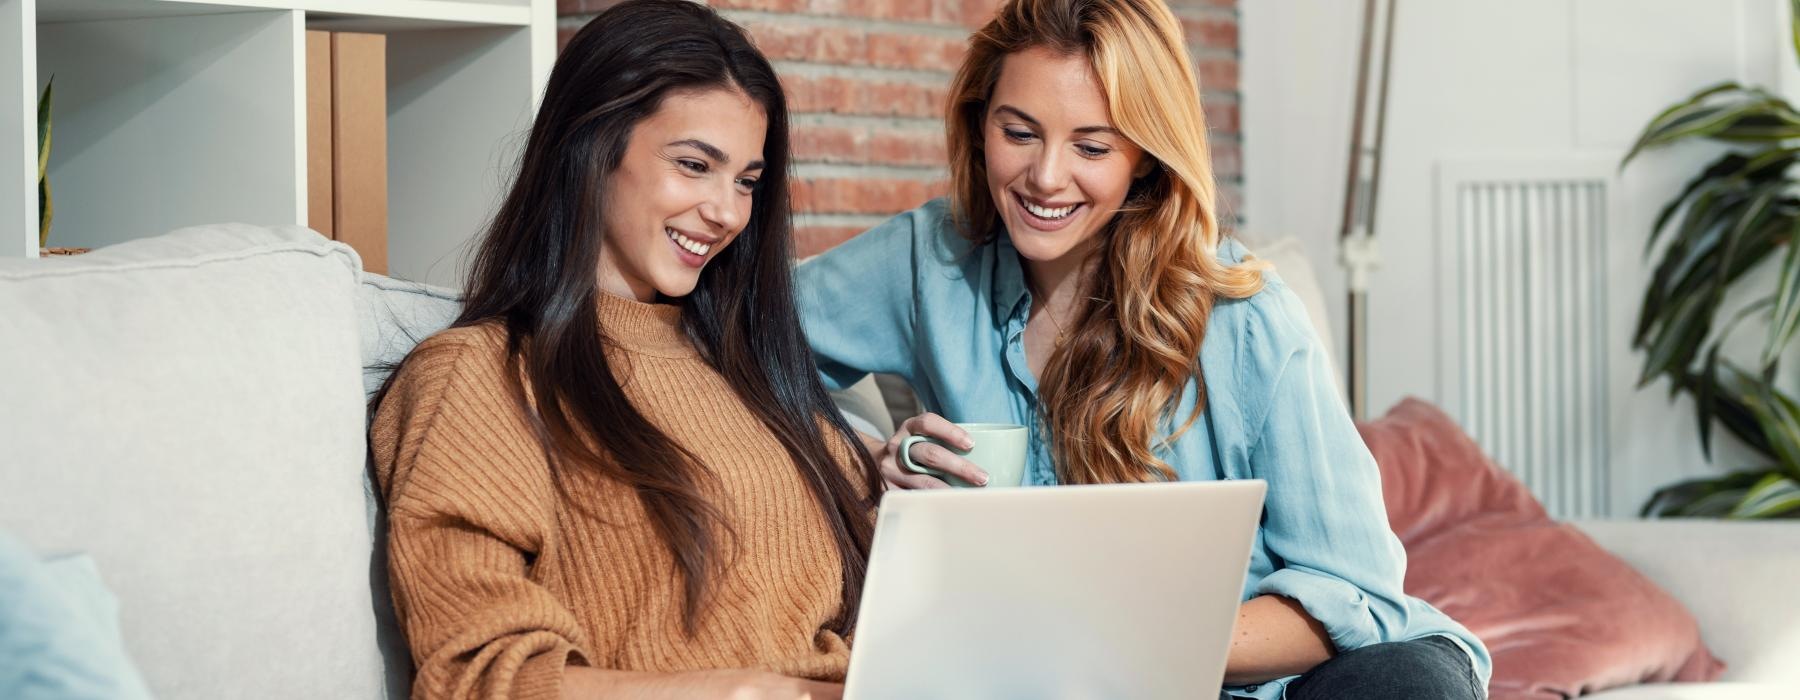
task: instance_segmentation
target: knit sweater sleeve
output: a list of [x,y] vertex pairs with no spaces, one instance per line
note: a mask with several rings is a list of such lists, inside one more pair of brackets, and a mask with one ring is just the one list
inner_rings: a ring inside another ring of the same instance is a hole
[[411,695],[415,698],[558,698],[565,664],[585,664],[581,626],[566,605],[530,575],[532,563],[548,551],[555,535],[556,493],[547,462],[503,381],[503,346],[488,328],[449,330],[422,343],[399,371],[371,426],[371,446],[389,517],[388,561],[396,610],[418,668]]

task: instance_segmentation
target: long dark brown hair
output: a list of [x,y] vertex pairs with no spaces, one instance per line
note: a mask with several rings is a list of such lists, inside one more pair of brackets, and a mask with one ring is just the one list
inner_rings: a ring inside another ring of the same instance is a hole
[[[658,536],[671,552],[684,584],[683,629],[692,636],[714,580],[726,565],[730,549],[719,505],[707,498],[714,474],[631,405],[607,361],[597,304],[604,196],[634,128],[675,91],[738,89],[760,105],[767,117],[763,170],[746,228],[705,267],[691,295],[663,301],[681,305],[684,330],[704,358],[783,445],[829,526],[842,564],[842,607],[833,627],[844,634],[854,627],[872,534],[872,508],[881,486],[873,461],[833,406],[811,360],[792,294],[788,111],[775,71],[740,29],[705,6],[683,0],[629,0],[599,14],[570,40],[553,70],[510,192],[483,236],[467,278],[465,306],[452,328],[497,321],[505,325],[515,399],[530,418],[565,494],[580,506],[582,477],[600,477],[635,489]],[[842,440],[854,460],[860,485],[829,456],[828,440]]]

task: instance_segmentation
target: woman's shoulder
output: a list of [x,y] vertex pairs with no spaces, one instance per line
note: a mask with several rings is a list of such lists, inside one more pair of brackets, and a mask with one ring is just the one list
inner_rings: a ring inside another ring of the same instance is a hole
[[532,522],[553,522],[549,504],[555,499],[549,468],[527,415],[514,399],[513,388],[506,381],[506,329],[496,320],[445,329],[419,343],[396,372],[372,419],[368,436],[376,479],[392,512],[429,516],[479,500],[482,504],[501,503],[510,514],[530,518]]
[[[1244,298],[1220,298],[1215,304],[1201,348],[1200,366],[1213,412],[1225,422],[1241,427],[1230,434],[1251,435],[1274,407],[1279,382],[1286,373],[1300,370],[1309,354],[1324,351],[1299,298],[1275,270],[1262,271],[1263,285],[1256,293]],[[1231,266],[1251,260],[1248,249],[1234,240],[1220,245],[1219,259]]]
[[382,406],[440,399],[456,385],[496,385],[506,366],[507,332],[500,321],[485,321],[473,324],[448,328],[433,334],[416,345],[397,369]]
[[503,359],[507,343],[507,334],[503,324],[497,320],[489,320],[468,325],[451,327],[436,332],[417,344],[408,355],[405,365],[410,366],[417,364],[424,367],[445,368],[474,360],[493,359]]
[[847,259],[862,260],[890,265],[897,259],[910,259],[916,263],[934,261],[957,261],[967,258],[974,245],[959,231],[947,199],[940,197],[928,201],[913,209],[899,213],[821,254],[820,258],[838,261]]
[[[1216,340],[1238,346],[1238,354],[1246,353],[1271,359],[1284,359],[1292,354],[1309,348],[1318,342],[1309,316],[1299,297],[1272,267],[1261,271],[1263,286],[1251,296],[1240,298],[1220,298],[1216,303],[1208,325],[1207,344]],[[1242,243],[1234,239],[1227,239],[1219,245],[1218,258],[1225,265],[1234,266],[1254,261],[1254,257]]]

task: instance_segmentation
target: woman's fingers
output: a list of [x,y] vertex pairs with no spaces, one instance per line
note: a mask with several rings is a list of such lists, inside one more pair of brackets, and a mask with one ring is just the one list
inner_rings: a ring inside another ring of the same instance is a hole
[[931,475],[908,473],[897,475],[894,479],[889,480],[889,485],[893,487],[908,490],[951,488],[948,483]]
[[910,435],[923,435],[943,442],[959,449],[966,450],[974,445],[968,433],[950,421],[934,413],[924,413],[908,419],[902,423],[902,431]]
[[920,442],[912,444],[910,455],[914,464],[930,468],[953,476],[971,484],[985,485],[988,478],[985,472],[973,463],[940,445],[932,443]]
[[[966,432],[950,421],[934,413],[924,413],[903,421],[895,433],[886,443],[878,456],[878,466],[889,487],[904,489],[948,488],[948,483],[934,475],[918,473],[906,468],[901,461],[903,456],[899,454],[903,440],[913,435],[925,436],[966,450],[973,443]],[[915,443],[911,450],[913,464],[939,470],[970,483],[985,484],[987,475],[972,463],[939,445],[931,443]]]

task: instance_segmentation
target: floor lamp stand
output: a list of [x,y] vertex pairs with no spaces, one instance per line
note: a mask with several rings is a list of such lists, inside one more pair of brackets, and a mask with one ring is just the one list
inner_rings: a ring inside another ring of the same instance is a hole
[[[1396,0],[1365,0],[1361,37],[1340,243],[1340,261],[1347,273],[1348,304],[1346,362],[1348,369],[1346,384],[1352,417],[1361,421],[1369,418],[1367,361],[1369,333],[1367,311],[1370,276],[1380,263],[1373,234],[1379,188]],[[1371,71],[1375,59],[1379,43],[1379,70]]]

